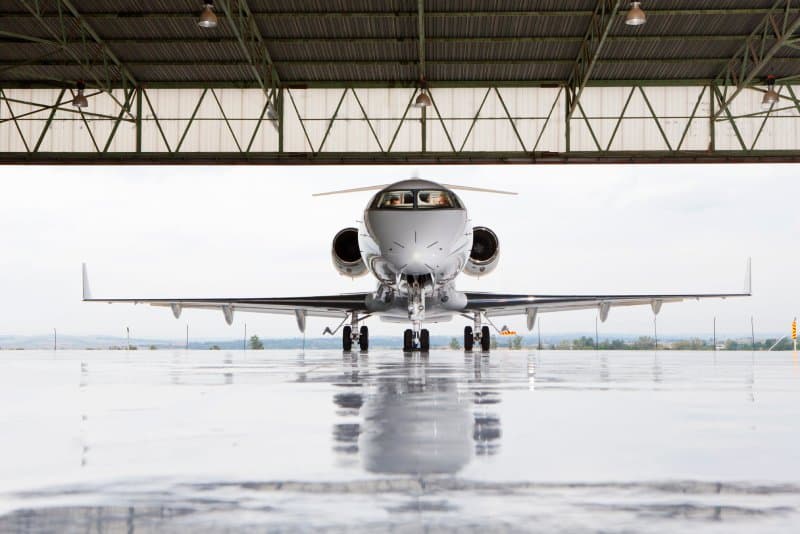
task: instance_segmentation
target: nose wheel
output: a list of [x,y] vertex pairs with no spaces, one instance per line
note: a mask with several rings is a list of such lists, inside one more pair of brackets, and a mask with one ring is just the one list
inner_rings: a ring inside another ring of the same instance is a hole
[[418,351],[422,353],[428,353],[430,350],[430,337],[428,329],[422,329],[417,332],[411,329],[407,329],[404,331],[403,342],[403,352],[409,352]]

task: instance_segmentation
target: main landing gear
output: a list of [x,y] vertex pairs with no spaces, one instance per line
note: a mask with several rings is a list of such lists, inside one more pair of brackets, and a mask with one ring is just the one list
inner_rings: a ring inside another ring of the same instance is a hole
[[475,344],[479,344],[481,352],[487,353],[490,352],[491,344],[490,330],[488,326],[481,326],[480,314],[476,312],[474,316],[474,331],[472,326],[466,326],[464,329],[464,348],[465,352],[472,352]]
[[351,325],[345,326],[342,330],[342,348],[344,352],[351,352],[354,343],[357,343],[361,352],[367,352],[369,347],[369,331],[367,325],[362,325],[359,329],[357,316],[354,312],[351,319]]

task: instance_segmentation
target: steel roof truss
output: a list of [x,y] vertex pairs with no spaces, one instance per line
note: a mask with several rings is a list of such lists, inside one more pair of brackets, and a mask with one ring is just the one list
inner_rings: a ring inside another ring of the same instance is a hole
[[567,85],[568,110],[566,116],[570,119],[578,104],[582,92],[591,76],[592,72],[599,57],[611,27],[615,20],[618,11],[623,0],[598,0],[597,5],[591,16],[590,23],[580,47],[579,53],[574,63]]
[[[113,92],[112,74],[109,67],[109,59],[120,72],[123,89],[129,83],[135,86],[139,84],[126,67],[86,21],[69,0],[56,0],[60,32],[55,31],[45,22],[38,0],[31,6],[28,0],[18,0],[36,19],[46,32],[51,35],[57,45],[74,59],[85,73],[123,109],[125,109],[124,104],[117,99]],[[85,56],[82,56],[68,44],[67,27],[63,7],[68,10],[77,23]],[[87,35],[95,43],[101,55],[105,79],[101,79],[96,76],[92,68],[93,66],[89,58],[93,55],[89,49]],[[117,78],[116,74],[113,78]]]
[[[800,2],[791,0],[776,0],[770,9],[714,81],[725,86],[719,108],[716,113],[716,118],[725,113],[729,115],[728,109],[733,100],[746,88],[751,85],[779,50],[796,39],[795,33],[800,27]],[[728,85],[734,87],[728,95]]]

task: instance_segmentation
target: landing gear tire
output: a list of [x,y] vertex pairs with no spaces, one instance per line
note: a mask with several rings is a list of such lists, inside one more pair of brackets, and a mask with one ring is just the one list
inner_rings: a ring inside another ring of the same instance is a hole
[[360,331],[359,340],[359,347],[362,352],[367,352],[369,344],[368,337],[368,326],[361,326]]
[[429,331],[426,329],[422,329],[420,332],[420,352],[424,353],[428,353],[430,349],[429,335]]
[[403,342],[403,352],[411,352],[413,349],[413,333],[411,329],[407,329],[404,331]]
[[472,327],[466,326],[464,329],[464,348],[465,352],[472,352],[473,348],[474,340]]
[[353,340],[352,339],[352,328],[349,326],[344,326],[342,333],[342,347],[344,352],[351,352]]
[[481,348],[482,352],[489,353],[491,345],[490,342],[490,330],[488,326],[483,326],[481,329]]

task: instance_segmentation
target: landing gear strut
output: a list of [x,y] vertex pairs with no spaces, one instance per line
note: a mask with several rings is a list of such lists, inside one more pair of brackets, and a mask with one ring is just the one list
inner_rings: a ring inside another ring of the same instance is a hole
[[351,352],[353,347],[354,342],[357,342],[361,352],[367,352],[369,345],[369,333],[367,325],[362,325],[359,330],[358,323],[359,320],[357,314],[353,313],[351,317],[351,325],[344,326],[342,330],[342,348],[344,352]]
[[412,324],[412,329],[406,329],[404,333],[404,339],[403,348],[404,352],[410,352],[417,350],[423,353],[428,353],[430,349],[429,332],[427,329],[421,329],[421,323],[424,319],[425,315],[425,281],[418,278],[414,278],[409,287],[408,308],[408,317]]

